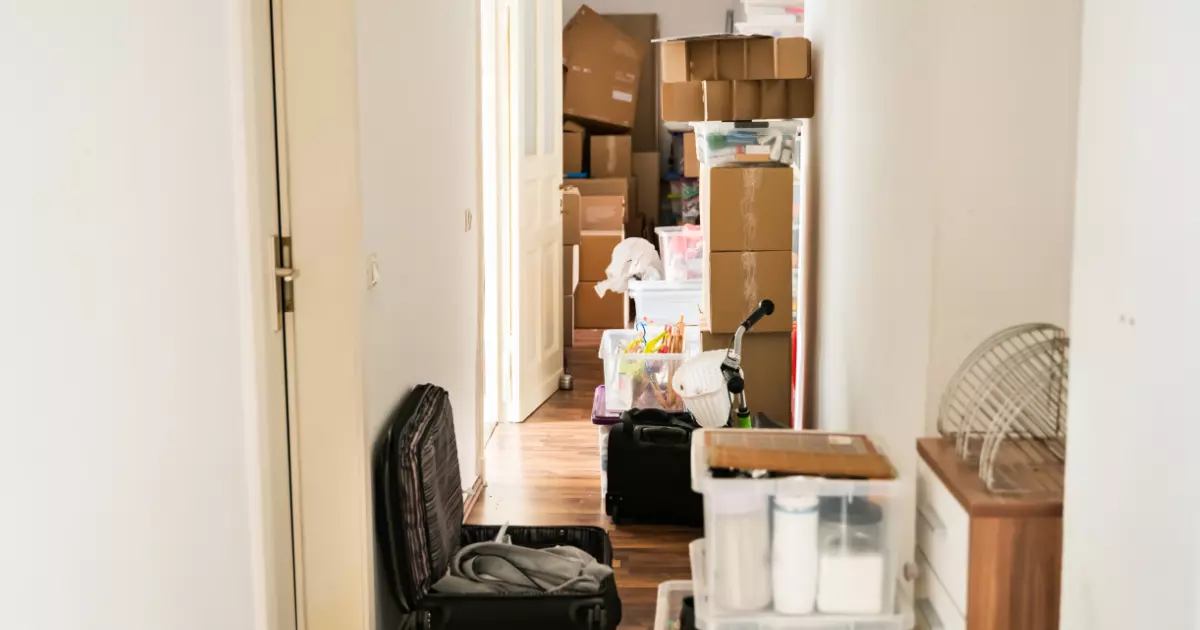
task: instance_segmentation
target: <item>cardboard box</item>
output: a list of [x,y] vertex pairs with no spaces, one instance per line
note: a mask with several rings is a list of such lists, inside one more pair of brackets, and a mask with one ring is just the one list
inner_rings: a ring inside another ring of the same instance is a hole
[[764,120],[783,119],[788,118],[788,95],[786,81],[772,79],[759,81],[760,93],[760,108],[759,117]]
[[720,80],[711,80],[702,82],[704,103],[704,121],[724,121],[733,120],[733,91],[732,82]]
[[568,296],[573,295],[575,289],[579,282],[579,245],[565,245],[563,248],[563,260],[562,264],[563,274],[563,295]]
[[696,144],[696,137],[693,132],[689,132],[683,135],[683,176],[689,178],[699,178],[701,170]]
[[789,306],[792,302],[792,263],[790,250],[763,252],[717,252],[706,255],[702,305],[706,318],[704,330],[716,333],[734,333],[743,320],[757,308],[761,300],[770,299],[776,304],[776,313],[759,321],[749,334],[792,331],[792,323]]
[[585,173],[583,163],[585,140],[585,129],[576,123],[568,121],[563,124],[563,174]]
[[759,118],[760,108],[760,82],[747,80],[736,80],[730,82],[732,95],[731,120],[754,120]]
[[808,39],[801,37],[774,38],[775,55],[774,64],[774,78],[781,79],[808,79],[811,75],[811,43]]
[[582,232],[622,230],[624,226],[627,213],[626,202],[626,196],[580,196],[580,228]]
[[815,113],[815,84],[813,79],[790,79],[786,81],[788,96],[788,118],[812,118]]
[[[750,334],[743,336],[741,365],[745,375],[747,401],[752,413],[763,412],[774,422],[787,426],[791,424],[792,408],[792,367],[794,362],[790,333],[775,333],[753,334],[757,329],[757,325]],[[726,350],[732,343],[734,335],[706,332],[702,334],[702,350]],[[777,308],[776,312],[760,321],[784,316],[790,321],[790,314]]]
[[636,182],[634,178],[607,178],[605,179],[593,179],[571,180],[570,185],[576,187],[584,197],[591,196],[619,196],[626,199],[626,208],[637,208],[637,195]]
[[628,311],[626,294],[606,292],[603,298],[596,294],[596,282],[581,282],[575,294],[575,308],[574,313],[576,329],[625,329],[628,319]]
[[567,71],[564,77],[564,115],[601,126],[632,129],[636,115],[639,80],[648,44],[631,38],[585,4],[575,13],[563,30],[563,58]]
[[592,135],[590,145],[590,176],[596,178],[629,178],[632,174],[632,138],[628,135]]
[[612,250],[624,239],[624,230],[613,232],[605,232],[583,233],[579,247],[579,262],[578,269],[580,286],[588,282],[598,282],[607,279],[605,271],[611,262]]
[[754,78],[773,78],[774,49],[767,51],[772,38],[759,35],[714,34],[660,40],[660,76],[664,84],[691,81],[720,80],[742,80]]
[[773,39],[764,38],[760,39],[751,39],[746,42],[746,52],[747,66],[746,79],[775,79],[775,45]]
[[575,298],[573,294],[571,295],[565,295],[562,302],[563,322],[563,345],[565,349],[573,346],[573,334],[575,326],[574,312],[575,306]]
[[701,221],[707,252],[771,251],[791,251],[793,243],[793,172],[791,168],[773,167],[706,167],[702,169],[701,188]]
[[664,121],[675,122],[684,122],[703,121],[705,116],[704,82],[699,81],[682,83],[664,83],[661,87],[661,113]]
[[657,220],[658,216],[661,197],[661,179],[660,174],[661,160],[659,152],[641,152],[633,154],[633,170],[637,184],[637,204],[636,213],[651,220]]
[[564,187],[561,192],[562,218],[563,222],[562,235],[564,245],[578,245],[580,237],[580,206],[581,196],[579,190],[573,187]]
[[646,45],[646,50],[639,79],[637,106],[632,135],[633,153],[659,151],[661,121],[658,115],[658,101],[656,97],[659,73],[658,46],[650,46],[650,42],[657,38],[659,33],[658,16],[652,13],[647,14],[608,14],[603,16],[628,36]]

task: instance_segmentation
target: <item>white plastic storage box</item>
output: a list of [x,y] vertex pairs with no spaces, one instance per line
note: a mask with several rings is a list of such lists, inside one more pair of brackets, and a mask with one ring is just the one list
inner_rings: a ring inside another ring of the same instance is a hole
[[635,301],[636,321],[644,321],[654,326],[676,325],[682,319],[686,326],[696,326],[700,324],[701,304],[703,293],[702,279],[678,281],[630,281],[628,285],[628,295]]
[[658,590],[658,596],[655,614],[654,630],[673,630],[678,627],[677,623],[681,614],[684,598],[693,595],[692,582],[687,580],[673,580],[660,583]]
[[[700,351],[701,343],[700,330],[695,327],[688,327],[685,332],[683,353],[631,353],[625,351],[632,341],[644,334],[638,330],[605,330],[602,336],[599,355],[604,364],[605,410],[608,414],[618,414],[633,408],[653,408],[671,411],[685,411],[684,403],[672,389],[672,380],[676,371],[683,362]],[[646,333],[647,338],[651,338],[661,332],[662,328],[655,332]]]
[[703,276],[704,241],[701,228],[697,225],[683,225],[681,226],[657,227],[655,231],[658,237],[660,255],[664,269],[664,280],[671,281],[701,280]]
[[[696,604],[705,608],[706,630],[797,628],[831,630],[909,630],[914,618],[899,589],[901,573],[896,509],[903,495],[900,480],[848,480],[798,476],[762,478],[715,476],[708,466],[709,441],[734,445],[753,438],[757,447],[770,448],[771,439],[794,432],[726,429],[697,429],[692,439],[692,474],[694,490],[704,495],[705,527],[703,580],[708,598]],[[814,433],[814,439],[846,439]]]
[[750,166],[766,163],[793,165],[797,158],[797,141],[800,125],[796,120],[766,122],[692,122],[696,137],[696,148],[699,161],[703,165],[711,167],[736,164]]

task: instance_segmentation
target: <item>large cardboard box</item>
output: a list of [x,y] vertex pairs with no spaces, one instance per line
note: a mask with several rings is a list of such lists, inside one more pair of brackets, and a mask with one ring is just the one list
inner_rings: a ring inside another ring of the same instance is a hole
[[592,135],[590,145],[590,176],[594,178],[627,178],[632,176],[632,139],[630,135]]
[[793,243],[793,169],[781,167],[703,167],[701,181],[701,221],[707,252],[770,251],[791,251]]
[[562,306],[563,318],[563,345],[565,349],[573,346],[575,323],[574,313],[575,307],[575,296],[572,294],[563,296]]
[[610,231],[623,229],[626,220],[627,210],[625,196],[581,196],[580,201],[580,227],[583,234],[592,231]]
[[661,111],[663,120],[671,122],[689,122],[705,120],[704,82],[700,81],[677,83],[665,83],[661,85]]
[[774,332],[791,332],[792,319],[788,314],[792,299],[792,256],[790,250],[763,252],[717,252],[706,255],[702,303],[707,320],[704,329],[716,333],[733,333],[745,318],[758,307],[761,300],[770,298],[776,306],[776,314],[762,319],[752,330],[750,334]]
[[[764,413],[774,422],[787,426],[791,424],[792,410],[792,367],[795,361],[792,353],[791,332],[783,333],[749,334],[743,336],[741,364],[745,377],[747,402],[752,413]],[[706,332],[702,334],[702,350],[726,350],[732,343],[734,335]],[[763,319],[786,317],[790,321],[789,313],[778,310],[774,314]]]
[[637,208],[637,195],[636,182],[634,178],[606,178],[604,179],[587,179],[571,180],[569,185],[577,188],[582,196],[619,196],[626,199],[626,208]]
[[770,79],[760,81],[760,107],[759,118],[765,120],[783,119],[789,118],[787,84],[785,80]]
[[775,54],[773,78],[782,79],[808,79],[811,75],[811,43],[808,39],[801,37],[789,37],[774,39]]
[[573,295],[575,289],[579,282],[579,245],[564,245],[563,250],[562,275],[563,279],[563,294],[567,296]]
[[583,162],[585,142],[585,129],[576,123],[566,121],[563,127],[563,174],[585,173]]
[[583,283],[604,281],[607,277],[605,271],[611,262],[612,251],[624,238],[624,229],[620,231],[612,232],[585,232],[582,236],[579,248],[579,273],[580,287]]
[[787,99],[788,105],[788,118],[812,118],[815,113],[815,84],[813,79],[790,79],[786,81],[788,95]]
[[632,129],[636,117],[639,79],[648,44],[631,38],[585,4],[575,14],[563,30],[563,60],[566,67],[563,108],[565,116],[605,127]]
[[701,169],[696,144],[696,137],[694,132],[687,132],[683,138],[683,176],[689,178],[699,178]]
[[596,282],[581,282],[575,293],[575,329],[620,329],[625,328],[628,318],[627,298],[625,294],[608,292],[602,298],[596,294]]
[[658,47],[648,44],[659,36],[658,15],[652,14],[607,14],[603,16],[626,34],[635,40],[647,44],[646,53],[643,59],[641,73],[639,77],[637,107],[634,124],[631,134],[634,153],[659,151],[661,121],[658,115],[658,101],[656,97],[658,85]]
[[645,152],[633,154],[633,168],[635,179],[637,183],[637,213],[651,220],[657,220],[659,215],[659,208],[661,197],[661,179],[660,174],[661,160],[659,152]]
[[660,77],[664,84],[691,81],[720,80],[741,80],[763,78],[774,78],[774,65],[775,55],[771,38],[759,35],[716,34],[660,40]]
[[564,245],[578,245],[580,238],[580,206],[581,196],[577,187],[564,187],[561,192],[562,216],[563,223],[562,234]]

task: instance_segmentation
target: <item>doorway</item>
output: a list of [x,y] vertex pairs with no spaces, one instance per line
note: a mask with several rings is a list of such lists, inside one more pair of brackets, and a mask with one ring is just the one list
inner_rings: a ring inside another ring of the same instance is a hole
[[563,370],[563,319],[561,293],[562,253],[560,184],[562,180],[561,167],[562,70],[561,7],[560,0],[481,0],[481,46],[483,173],[485,384],[485,435],[490,436],[498,422],[522,422],[557,390]]

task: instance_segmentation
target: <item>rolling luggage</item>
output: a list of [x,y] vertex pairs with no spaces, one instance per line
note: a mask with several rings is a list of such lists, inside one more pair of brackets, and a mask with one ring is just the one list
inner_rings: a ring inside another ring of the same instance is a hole
[[668,412],[657,409],[635,409],[623,414],[621,422],[612,427],[608,436],[606,512],[615,523],[666,523],[703,527],[703,497],[692,490],[690,457],[692,432],[698,427],[689,414]]
[[[621,605],[614,577],[604,579],[598,592],[583,594],[451,594],[434,592],[434,585],[446,574],[453,555],[464,545],[496,539],[501,527],[463,525],[463,493],[448,392],[434,385],[418,386],[388,420],[375,445],[373,455],[374,506],[379,565],[386,592],[381,594],[380,628],[388,630],[473,630],[489,628],[523,628],[557,630],[614,630],[621,620]],[[564,545],[580,548],[605,565],[612,566],[611,540],[601,527],[526,527],[508,526],[506,532],[513,544],[538,549]]]

